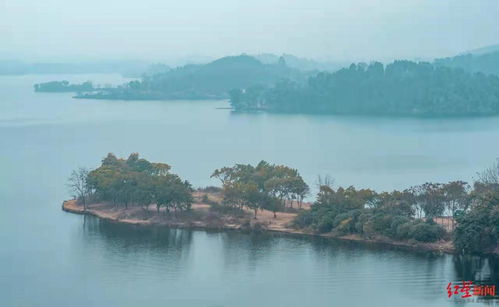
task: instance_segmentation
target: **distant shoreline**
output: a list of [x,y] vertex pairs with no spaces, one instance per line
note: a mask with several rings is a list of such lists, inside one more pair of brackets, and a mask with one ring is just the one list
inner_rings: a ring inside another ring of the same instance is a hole
[[321,237],[365,244],[392,247],[417,252],[428,252],[454,254],[456,253],[451,241],[440,241],[431,243],[427,243],[403,241],[396,241],[385,237],[367,238],[354,234],[340,236],[329,233],[325,234],[321,234],[295,229],[288,226],[289,222],[293,220],[297,213],[291,213],[279,212],[276,220],[271,217],[272,213],[264,209],[257,219],[248,218],[244,219],[223,219],[222,223],[213,223],[203,218],[209,215],[208,212],[209,205],[201,203],[197,203],[193,204],[192,211],[199,213],[198,218],[188,220],[171,216],[161,215],[159,216],[151,213],[150,217],[139,216],[145,212],[140,208],[133,208],[127,209],[117,208],[108,204],[90,204],[85,212],[82,206],[77,204],[75,200],[65,200],[62,205],[62,210],[71,213],[95,216],[101,219],[117,223],[141,226],[154,226],[206,230],[246,230],[278,233],[291,235]]

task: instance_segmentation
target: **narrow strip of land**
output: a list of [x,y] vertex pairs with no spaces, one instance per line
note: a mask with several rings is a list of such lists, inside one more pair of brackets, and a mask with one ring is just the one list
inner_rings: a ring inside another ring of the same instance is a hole
[[[285,234],[323,237],[349,241],[398,247],[415,251],[429,251],[443,253],[454,253],[454,249],[451,241],[440,241],[429,243],[402,241],[397,241],[386,237],[380,236],[365,238],[357,234],[341,235],[326,233],[321,234],[299,229],[293,228],[292,223],[298,214],[293,212],[278,212],[276,216],[269,210],[259,210],[257,218],[253,218],[253,212],[245,209],[243,215],[237,216],[230,214],[223,214],[212,209],[212,205],[202,202],[204,197],[217,198],[220,196],[196,191],[193,195],[194,202],[189,211],[167,213],[163,207],[158,214],[156,206],[151,205],[146,208],[133,206],[128,208],[118,207],[108,203],[95,203],[87,205],[86,209],[75,200],[68,200],[63,202],[62,209],[71,213],[92,215],[105,220],[125,224],[147,226],[158,226],[176,228],[203,229],[238,230],[276,232]],[[306,210],[310,208],[310,203],[303,203],[302,209]]]

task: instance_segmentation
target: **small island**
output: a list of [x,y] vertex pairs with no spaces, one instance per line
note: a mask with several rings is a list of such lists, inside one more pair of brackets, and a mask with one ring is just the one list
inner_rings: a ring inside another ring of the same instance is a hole
[[89,92],[95,90],[94,86],[93,86],[92,82],[88,81],[79,84],[75,84],[69,83],[69,81],[64,80],[62,81],[53,81],[42,83],[38,83],[34,85],[35,92],[49,92],[53,93],[76,92]]
[[194,190],[189,182],[170,172],[171,167],[167,164],[150,162],[133,153],[126,160],[109,153],[103,160],[100,167],[91,171],[81,168],[72,173],[69,183],[75,197],[63,203],[63,210],[75,213],[92,215],[115,222],[139,225],[210,229],[225,229],[251,231],[267,231],[299,235],[313,235],[372,244],[383,244],[421,251],[499,255],[499,176],[499,162],[484,172],[472,188],[465,182],[457,181],[444,184],[428,183],[401,191],[378,193],[369,189],[333,187],[331,179],[320,179],[320,189],[313,203],[303,202],[310,189],[296,169],[263,161],[256,165],[240,164],[215,170],[211,176],[220,180],[222,187],[208,187]]

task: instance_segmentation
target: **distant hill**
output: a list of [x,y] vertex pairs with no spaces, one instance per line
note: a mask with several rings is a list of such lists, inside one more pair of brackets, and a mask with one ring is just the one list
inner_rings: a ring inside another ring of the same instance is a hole
[[457,69],[441,66],[435,66],[429,63],[405,61],[396,61],[386,66],[380,63],[352,65],[333,73],[323,72],[308,78],[307,83],[280,82],[269,88],[259,87],[245,88],[231,91],[230,103],[236,111],[252,111],[257,110],[277,112],[318,113],[343,114],[422,116],[460,116],[493,115],[499,114],[499,77],[491,75],[473,74]]
[[191,99],[204,99],[227,98],[230,90],[236,88],[244,88],[259,85],[265,86],[273,84],[279,80],[286,79],[301,82],[305,80],[305,75],[298,70],[287,66],[285,62],[280,62],[276,64],[263,64],[255,58],[247,55],[228,56],[203,65],[187,65],[154,74],[145,74],[140,81],[133,81],[111,89],[78,95],[77,98],[116,99]]
[[273,54],[266,53],[253,56],[260,61],[265,64],[277,64],[282,57],[286,63],[289,67],[297,69],[303,71],[335,71],[345,67],[349,67],[350,63],[344,62],[321,62],[314,60],[293,56],[295,55],[284,54],[280,56]]
[[495,45],[470,51],[465,54],[462,54],[457,56],[444,58],[435,60],[434,64],[438,66],[444,66],[463,69],[468,72],[473,72],[471,73],[480,72],[486,74],[490,74],[499,75],[499,45]]
[[499,52],[499,44],[495,45],[493,45],[475,49],[462,53],[461,55],[469,54],[476,55],[483,55],[483,54]]

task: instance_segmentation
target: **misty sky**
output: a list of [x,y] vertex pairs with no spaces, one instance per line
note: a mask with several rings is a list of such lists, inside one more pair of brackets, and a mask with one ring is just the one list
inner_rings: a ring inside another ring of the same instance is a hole
[[499,43],[499,0],[300,0],[296,1],[272,0],[219,1],[119,0],[0,0],[0,58],[28,60],[103,59],[118,59],[128,58],[152,60],[165,60],[193,55],[199,55],[216,57],[229,54],[288,53],[311,58],[344,61],[403,58],[428,58],[454,55],[463,51]]

